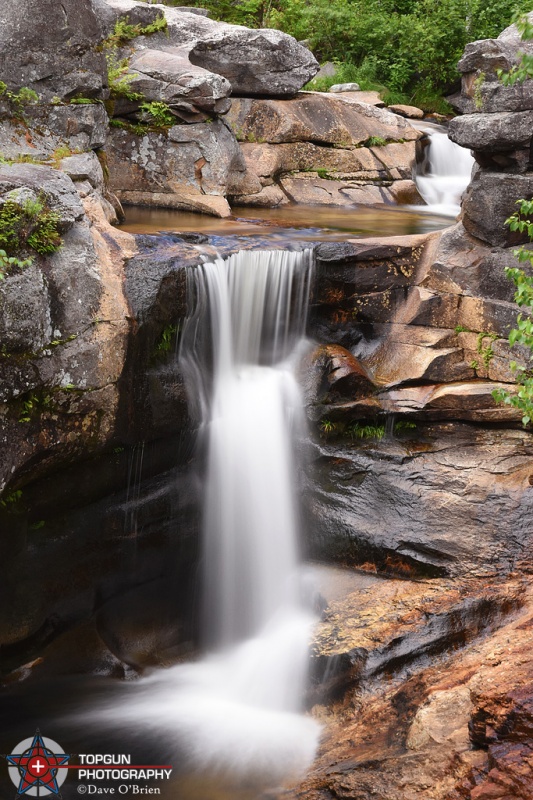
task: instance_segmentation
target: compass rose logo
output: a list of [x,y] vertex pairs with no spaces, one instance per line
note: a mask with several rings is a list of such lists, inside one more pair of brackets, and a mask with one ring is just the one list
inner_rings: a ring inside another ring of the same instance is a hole
[[45,797],[51,795],[55,795],[61,798],[60,787],[65,780],[69,769],[61,767],[69,762],[70,756],[62,752],[62,748],[53,740],[41,736],[38,729],[34,737],[23,740],[16,746],[11,754],[5,757],[8,763],[8,771],[11,780],[17,788],[18,796],[28,796]]

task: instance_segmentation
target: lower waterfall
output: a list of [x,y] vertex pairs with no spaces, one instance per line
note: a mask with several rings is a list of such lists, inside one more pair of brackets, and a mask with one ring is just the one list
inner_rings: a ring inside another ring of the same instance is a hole
[[299,559],[296,442],[304,431],[303,406],[293,368],[305,330],[312,265],[312,251],[297,252],[267,251],[238,253],[225,260],[218,258],[188,271],[191,312],[183,328],[180,361],[207,455],[207,474],[205,479],[202,565],[204,658],[157,672],[135,684],[126,702],[113,709],[114,719],[143,721],[143,727],[163,728],[174,735],[189,770],[228,776],[235,782],[273,784],[302,774],[313,759],[319,735],[319,724],[300,713],[307,672],[308,648],[313,616],[303,600]]

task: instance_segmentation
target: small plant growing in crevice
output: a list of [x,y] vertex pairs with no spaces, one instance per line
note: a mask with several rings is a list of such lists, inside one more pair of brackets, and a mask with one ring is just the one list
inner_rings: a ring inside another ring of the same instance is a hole
[[480,72],[476,78],[473,83],[473,98],[474,104],[477,110],[481,110],[483,107],[483,103],[482,88],[485,82],[486,76],[484,72]]
[[332,421],[328,419],[323,419],[320,424],[320,430],[323,435],[327,437],[332,435],[337,432],[338,428],[337,424]]
[[164,329],[156,346],[156,349],[159,354],[164,353],[168,353],[171,349],[173,343],[177,334],[178,334],[180,329],[179,325],[167,325]]
[[20,505],[23,495],[22,490],[14,490],[4,495],[0,500],[0,508],[3,509],[9,513],[12,513],[16,511]]
[[355,422],[348,425],[345,430],[346,434],[352,439],[382,439],[385,435],[385,425],[371,425],[369,424],[363,425],[357,422]]
[[387,140],[382,137],[376,136],[371,136],[364,142],[364,146],[369,147],[379,147],[387,145]]
[[108,80],[111,97],[116,98],[123,98],[132,101],[139,101],[143,99],[143,94],[133,91],[130,85],[135,76],[129,73],[129,61],[128,57],[120,58],[116,48],[106,52],[106,58],[108,70]]
[[30,258],[22,260],[13,256],[9,257],[4,249],[0,249],[0,280],[3,280],[8,273],[14,269],[22,269],[31,265],[32,259]]
[[[494,333],[479,332],[477,339],[477,345],[476,349],[480,356],[485,369],[488,369],[491,361],[494,355],[492,343],[499,338],[498,334]],[[489,345],[486,347],[484,343],[485,339],[489,339]]]
[[62,242],[58,227],[60,222],[60,215],[47,207],[46,198],[42,195],[35,199],[27,199],[21,203],[8,199],[0,207],[0,247],[9,256],[14,256],[22,251],[32,250],[40,255],[50,254],[58,250]]
[[151,23],[144,27],[139,23],[134,25],[130,23],[128,17],[116,21],[113,32],[102,43],[102,48],[114,48],[122,46],[126,44],[130,41],[141,36],[152,35],[162,31],[167,31],[168,25],[164,14],[161,14]]
[[0,100],[5,100],[9,103],[15,114],[17,116],[21,115],[22,108],[25,106],[37,103],[39,100],[37,93],[33,90],[23,86],[18,92],[14,92],[8,89],[7,84],[0,80]]
[[30,422],[34,417],[38,416],[45,411],[51,410],[52,406],[52,397],[48,394],[41,394],[31,393],[22,400],[22,405],[18,420],[19,422],[24,423]]
[[174,126],[177,121],[168,104],[162,101],[152,101],[150,102],[143,102],[140,107],[141,112],[148,116],[150,123],[157,127],[164,128],[168,128]]

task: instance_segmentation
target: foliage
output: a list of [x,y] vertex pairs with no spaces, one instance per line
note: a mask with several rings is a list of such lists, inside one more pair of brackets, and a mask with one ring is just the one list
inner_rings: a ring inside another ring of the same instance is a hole
[[371,136],[365,143],[365,147],[378,147],[387,145],[387,140],[381,137],[377,136]]
[[145,102],[141,104],[140,109],[143,112],[149,117],[151,123],[157,127],[161,127],[166,128],[171,127],[177,123],[176,117],[172,113],[168,104],[162,101],[154,101],[150,102]]
[[106,53],[106,58],[108,70],[108,82],[111,96],[115,98],[120,97],[133,101],[143,100],[143,94],[134,91],[129,87],[135,75],[129,73],[129,61],[127,57],[120,58],[116,48],[111,48]]
[[4,279],[6,274],[14,268],[22,269],[32,264],[32,258],[21,260],[13,256],[9,257],[4,249],[0,249],[0,280]]
[[6,100],[18,110],[23,106],[38,102],[38,96],[36,92],[26,87],[22,87],[18,92],[13,92],[9,90],[5,82],[0,81],[0,97]]
[[531,0],[410,0],[205,0],[193,0],[193,4],[206,5],[214,18],[255,27],[275,27],[307,42],[320,62],[340,60],[334,79],[320,79],[305,88],[324,91],[333,83],[357,81],[363,90],[374,89],[381,92],[385,102],[412,102],[424,108],[449,113],[450,109],[441,98],[460,81],[456,65],[467,43],[474,40],[495,37],[511,22],[516,8],[523,12],[531,9]]
[[[511,347],[517,344],[525,346],[530,352],[530,362],[533,361],[533,302],[533,248],[524,246],[514,250],[514,254],[527,268],[509,267],[505,268],[506,276],[513,281],[516,287],[514,299],[517,304],[527,310],[526,314],[521,313],[517,316],[516,327],[509,333],[509,343]],[[522,422],[524,426],[528,425],[533,418],[533,369],[518,365],[516,361],[512,361],[510,365],[518,385],[517,394],[512,394],[505,390],[497,390],[492,394],[496,400],[520,410],[522,414]],[[516,231],[527,234],[528,238],[533,242],[533,199],[528,201],[522,199],[517,201],[519,208],[506,222],[511,231]]]
[[[498,76],[504,85],[513,85],[517,82],[527,79],[533,79],[533,55],[522,53],[520,61],[517,65],[507,72],[500,70],[498,72]],[[514,20],[523,39],[533,39],[533,22],[529,22],[529,17],[515,13]]]
[[151,23],[144,27],[139,24],[133,25],[129,23],[129,18],[118,19],[115,24],[113,33],[104,40],[102,44],[103,48],[115,48],[126,44],[135,38],[146,35],[151,35],[162,31],[166,31],[168,27],[165,16],[162,14]]
[[[9,199],[0,206],[0,246],[7,257],[29,249],[41,255],[55,252],[61,245],[61,238],[58,228],[61,216],[47,207],[45,198],[41,196],[35,200],[28,199],[21,203]],[[12,265],[19,266],[26,266],[27,262],[23,261]]]
[[15,490],[5,495],[0,499],[0,507],[9,512],[14,512],[22,499],[22,490]]
[[351,439],[382,439],[385,435],[385,425],[362,425],[357,422],[347,425],[346,432]]
[[164,329],[158,342],[156,348],[159,353],[168,353],[170,350],[175,339],[175,337],[179,330],[179,326],[175,325],[167,325]]

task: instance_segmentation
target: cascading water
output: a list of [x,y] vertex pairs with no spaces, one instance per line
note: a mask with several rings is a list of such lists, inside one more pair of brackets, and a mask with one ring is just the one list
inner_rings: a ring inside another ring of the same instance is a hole
[[203,564],[205,641],[209,654],[198,662],[162,670],[138,682],[127,703],[112,709],[113,718],[143,720],[143,726],[171,729],[188,761],[187,768],[228,775],[249,784],[255,778],[271,784],[303,772],[314,756],[320,727],[299,712],[306,675],[308,643],[313,617],[301,602],[298,554],[298,516],[295,492],[295,438],[303,433],[302,399],[291,366],[303,337],[312,265],[311,252],[239,252],[225,261],[221,259],[202,264],[188,273],[193,312],[183,328],[181,361],[192,399],[196,401],[207,445]]
[[423,173],[416,176],[417,188],[428,206],[419,208],[443,216],[456,217],[460,210],[461,198],[470,180],[474,160],[470,151],[450,141],[445,128],[425,122],[415,125],[419,129],[428,133],[430,139],[426,161],[423,166]]

